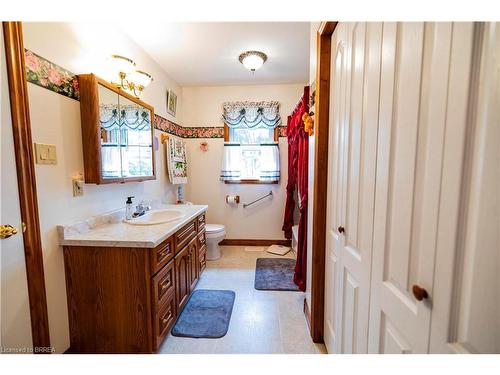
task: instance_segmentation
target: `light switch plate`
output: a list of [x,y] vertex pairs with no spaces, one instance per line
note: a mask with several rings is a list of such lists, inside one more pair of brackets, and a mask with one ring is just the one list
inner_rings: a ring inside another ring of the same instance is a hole
[[35,143],[35,149],[36,163],[39,164],[57,164],[57,161],[56,146],[54,145]]

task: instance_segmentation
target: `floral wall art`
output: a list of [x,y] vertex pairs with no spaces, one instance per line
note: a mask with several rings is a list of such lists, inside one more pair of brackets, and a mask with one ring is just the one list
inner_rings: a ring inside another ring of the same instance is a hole
[[25,50],[25,56],[26,74],[28,82],[30,82],[58,93],[74,99],[79,99],[79,92],[78,79],[76,75],[53,63],[43,58],[28,50]]

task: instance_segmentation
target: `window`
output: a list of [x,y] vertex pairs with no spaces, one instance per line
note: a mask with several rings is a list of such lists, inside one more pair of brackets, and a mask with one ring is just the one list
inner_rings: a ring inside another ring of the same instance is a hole
[[224,109],[225,130],[224,135],[225,144],[224,149],[223,163],[221,173],[221,180],[227,183],[278,183],[280,176],[278,137],[277,126],[281,123],[277,102],[266,103],[262,102],[254,103],[242,102],[237,103],[226,103]]

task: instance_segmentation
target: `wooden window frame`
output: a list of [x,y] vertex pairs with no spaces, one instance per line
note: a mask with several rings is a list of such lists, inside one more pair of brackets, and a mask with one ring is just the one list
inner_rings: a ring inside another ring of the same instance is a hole
[[[224,181],[225,184],[279,184],[279,181],[263,181],[255,179],[239,179],[241,180],[231,181]],[[229,136],[230,130],[229,132],[229,127],[225,122],[224,125],[224,142],[228,142],[230,141]],[[278,127],[274,127],[274,142],[278,142],[279,140],[279,131]]]

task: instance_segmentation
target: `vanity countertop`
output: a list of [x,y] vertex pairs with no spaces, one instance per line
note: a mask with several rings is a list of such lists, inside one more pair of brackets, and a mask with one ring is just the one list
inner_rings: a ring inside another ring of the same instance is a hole
[[207,210],[208,205],[166,205],[156,208],[161,209],[174,209],[183,211],[186,215],[178,220],[161,224],[151,225],[131,225],[123,222],[124,214],[124,209],[102,215],[96,216],[81,222],[69,225],[62,225],[58,226],[58,230],[61,246],[68,246],[120,247],[131,247],[154,248],[174,233],[183,226]]

